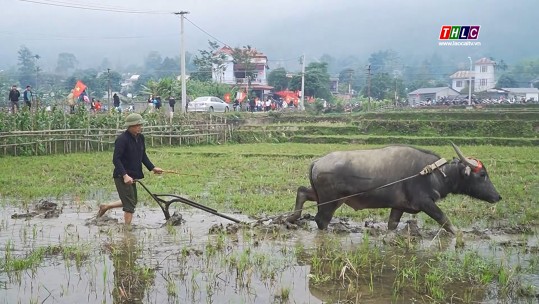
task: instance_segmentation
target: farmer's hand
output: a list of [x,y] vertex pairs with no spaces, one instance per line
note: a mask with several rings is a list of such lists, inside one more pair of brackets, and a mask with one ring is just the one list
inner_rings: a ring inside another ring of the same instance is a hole
[[132,178],[127,174],[126,173],[123,177],[123,180],[125,184],[133,184],[134,182],[133,178]]
[[158,167],[154,167],[152,171],[153,172],[156,174],[161,174],[163,173],[163,169],[162,169]]

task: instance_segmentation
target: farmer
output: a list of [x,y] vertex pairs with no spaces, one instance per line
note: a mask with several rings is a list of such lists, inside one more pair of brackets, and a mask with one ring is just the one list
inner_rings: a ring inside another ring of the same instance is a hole
[[101,217],[108,209],[123,207],[125,224],[130,226],[133,216],[137,202],[137,193],[135,180],[143,178],[142,163],[149,170],[157,174],[163,173],[162,169],[154,166],[146,154],[144,137],[142,134],[142,124],[145,122],[140,114],[136,113],[132,113],[126,117],[124,126],[128,129],[118,136],[115,142],[115,146],[113,156],[113,162],[114,166],[113,177],[120,200],[106,204],[100,204],[97,217]]
[[17,85],[13,85],[9,93],[9,100],[11,103],[11,110],[14,115],[18,110],[19,108],[19,101],[20,93],[17,89]]
[[31,109],[32,100],[33,98],[32,94],[31,87],[30,85],[27,85],[25,90],[23,93],[23,97],[25,104],[28,108],[29,109]]

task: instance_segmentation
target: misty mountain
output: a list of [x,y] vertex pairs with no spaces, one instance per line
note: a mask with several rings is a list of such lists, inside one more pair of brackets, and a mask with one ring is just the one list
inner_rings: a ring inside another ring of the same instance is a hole
[[[493,57],[511,64],[528,57],[536,57],[539,44],[535,30],[539,0],[506,1],[469,1],[461,0],[446,2],[422,0],[400,2],[387,0],[371,1],[341,0],[332,1],[320,0],[272,1],[232,0],[184,1],[172,4],[165,0],[144,1],[140,0],[126,1],[121,0],[107,1],[106,5],[97,0],[81,1],[59,1],[81,7],[93,6],[104,10],[90,10],[15,0],[2,0],[10,9],[0,20],[0,70],[5,70],[17,64],[17,52],[23,44],[35,54],[40,54],[39,64],[46,71],[54,71],[59,53],[71,53],[76,56],[79,68],[99,66],[105,58],[116,68],[142,63],[150,51],[157,51],[164,57],[177,57],[180,53],[180,18],[172,14],[133,13],[111,12],[110,8],[159,12],[189,11],[185,25],[185,37],[186,51],[196,54],[199,49],[206,49],[208,39],[234,47],[249,45],[266,54],[271,68],[280,66],[299,71],[299,57],[305,53],[308,62],[317,61],[325,54],[342,61],[367,62],[369,55],[376,51],[390,49],[398,53],[403,64],[417,65],[427,58],[436,56],[464,67],[469,58]],[[438,46],[438,39],[442,25],[480,25],[479,46]],[[50,4],[50,0],[35,1]]]

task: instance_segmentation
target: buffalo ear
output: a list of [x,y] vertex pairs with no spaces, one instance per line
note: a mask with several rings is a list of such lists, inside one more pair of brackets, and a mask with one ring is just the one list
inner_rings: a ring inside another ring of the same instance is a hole
[[460,162],[458,168],[460,174],[464,177],[469,177],[472,171],[472,169],[468,166]]

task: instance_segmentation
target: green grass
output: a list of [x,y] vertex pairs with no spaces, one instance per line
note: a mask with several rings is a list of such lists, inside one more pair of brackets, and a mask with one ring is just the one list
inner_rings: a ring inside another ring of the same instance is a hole
[[[216,208],[221,212],[238,211],[248,215],[260,217],[292,211],[298,186],[308,186],[308,168],[312,160],[331,151],[370,148],[377,146],[350,144],[290,144],[256,144],[163,148],[149,149],[148,153],[155,165],[179,172],[179,174],[166,173],[162,176],[156,176],[146,171],[145,183],[153,193],[164,193],[184,195],[200,203]],[[539,212],[536,207],[538,200],[539,178],[537,174],[537,148],[527,147],[461,146],[464,154],[481,159],[489,171],[490,177],[504,199],[493,206],[464,196],[451,195],[439,204],[457,227],[476,225],[483,227],[525,225],[535,225],[539,223]],[[46,197],[67,197],[76,203],[91,199],[111,200],[116,198],[112,177],[111,152],[29,157],[0,157],[0,165],[6,174],[0,176],[4,202],[12,200],[27,202]],[[373,217],[386,221],[389,209],[374,209],[357,211],[344,207],[338,210],[336,216],[350,217],[358,220]],[[452,148],[448,146],[420,146],[435,152],[448,159],[456,156]],[[155,204],[141,187],[139,193],[143,203]],[[314,203],[307,202],[305,207],[313,208],[305,212],[315,213]],[[429,223],[428,217],[420,215]]]
[[[427,303],[451,301],[456,294],[464,303],[482,300],[488,286],[497,285],[500,299],[511,298],[512,294],[534,295],[536,291],[519,280],[521,273],[537,273],[539,259],[530,260],[528,266],[519,261],[514,264],[509,261],[515,251],[527,249],[497,247],[491,250],[504,250],[500,258],[486,258],[468,245],[463,249],[440,250],[433,246],[426,250],[418,243],[400,235],[388,242],[370,236],[366,230],[359,242],[345,242],[333,233],[316,232],[316,242],[298,242],[295,246],[283,247],[276,255],[276,248],[266,248],[263,237],[284,239],[289,231],[273,232],[242,229],[241,242],[236,243],[238,236],[220,232],[208,236],[208,242],[198,249],[187,243],[177,248],[176,260],[182,270],[174,272],[160,272],[145,264],[134,266],[136,259],[148,254],[141,248],[127,251],[129,243],[111,245],[111,260],[135,267],[129,275],[140,279],[140,287],[148,288],[159,274],[163,276],[162,292],[175,299],[187,281],[194,293],[202,287],[210,298],[221,283],[221,268],[242,289],[249,289],[256,277],[269,284],[275,284],[283,270],[297,263],[310,266],[309,288],[328,287],[330,295],[343,295],[341,299],[358,302],[357,298],[360,293],[366,298],[376,298],[379,290],[390,288],[395,302],[413,299]],[[276,215],[293,210],[297,187],[308,184],[308,168],[313,159],[332,151],[379,147],[374,145],[342,144],[257,144],[151,148],[147,153],[156,165],[180,174],[167,173],[161,176],[146,173],[145,184],[155,193],[180,194],[223,212],[237,211],[255,217]],[[463,196],[451,195],[439,204],[457,228],[518,228],[530,233],[539,222],[538,200],[539,178],[537,174],[537,147],[460,146],[465,155],[478,157],[485,165],[503,200],[493,205]],[[98,153],[0,158],[0,165],[5,173],[0,178],[3,204],[26,203],[45,197],[69,198],[73,205],[83,204],[87,201],[117,199],[112,179],[111,152]],[[78,265],[87,260],[90,250],[87,246],[59,246],[39,247],[20,255],[14,255],[12,240],[3,247],[4,263],[0,262],[0,271],[15,274],[39,268],[47,255],[60,255]],[[361,221],[369,218],[386,222],[389,209],[373,209],[357,211],[342,206],[335,215]],[[286,302],[292,299],[292,290],[287,286],[276,285],[272,291],[276,301]],[[442,146],[421,146],[449,160],[456,156],[450,145]],[[423,226],[438,229],[439,225],[421,212],[419,218]],[[185,235],[171,226],[163,228],[171,238],[181,240]],[[141,202],[157,207],[147,193],[139,187]],[[195,282],[198,275],[207,278],[207,285],[199,287]],[[101,275],[104,283],[113,276],[105,267]],[[315,214],[315,203],[307,202],[308,213]],[[121,294],[122,290],[115,289],[112,294]],[[28,237],[36,232],[28,231]],[[403,221],[411,216],[405,214]]]

